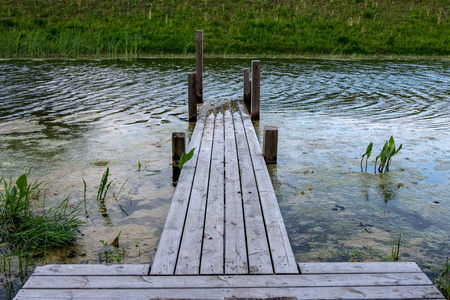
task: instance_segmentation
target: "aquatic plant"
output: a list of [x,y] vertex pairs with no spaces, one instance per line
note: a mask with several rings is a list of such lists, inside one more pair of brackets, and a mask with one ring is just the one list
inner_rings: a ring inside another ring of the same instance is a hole
[[390,171],[389,170],[390,163],[391,161],[393,156],[399,152],[402,148],[402,143],[396,150],[395,143],[393,136],[391,136],[389,140],[385,143],[381,152],[376,158],[375,165],[375,174],[377,169],[376,168],[378,159],[380,159],[380,164],[378,168],[378,172],[381,173]]
[[446,298],[446,299],[450,299],[450,261],[448,257],[447,258],[442,269],[439,273],[439,274],[438,278],[434,280],[434,282],[437,287],[443,294]]
[[390,259],[395,262],[399,261],[400,255],[401,234],[401,231],[396,241],[394,239],[392,240],[391,251]]
[[188,152],[190,153],[184,154],[184,153],[182,154],[178,163],[178,166],[180,170],[182,169],[183,165],[193,157],[194,152],[195,148],[192,149]]
[[97,196],[97,201],[104,202],[108,190],[112,183],[112,182],[107,183],[109,174],[109,166],[106,171],[104,173],[101,180],[98,191]]
[[103,240],[100,240],[101,245],[102,243],[103,249],[101,253],[100,251],[100,259],[104,260],[106,264],[109,264],[115,262],[119,264],[120,263],[121,263],[125,256],[125,251],[123,247],[120,251],[118,248],[118,241],[121,233],[120,231],[118,235],[111,244]]
[[[0,236],[1,270],[5,275],[5,281],[1,282],[6,286],[7,293],[14,295],[13,279],[18,276],[22,278],[28,276],[29,265],[38,257],[46,256],[53,249],[73,245],[76,240],[76,232],[79,226],[83,224],[79,217],[81,213],[80,203],[74,207],[69,202],[68,198],[64,199],[59,205],[50,208],[43,212],[37,212],[33,210],[31,200],[36,199],[42,184],[36,181],[28,185],[28,179],[29,171],[19,177],[14,183],[12,179],[0,178],[0,185],[2,189],[0,193]],[[11,271],[12,266],[17,269]]]
[[362,165],[364,157],[366,157],[366,163],[365,170],[367,173],[367,162],[371,155],[373,144],[373,142],[371,142],[366,149],[366,152],[362,155],[361,162],[361,172],[363,172],[363,167]]

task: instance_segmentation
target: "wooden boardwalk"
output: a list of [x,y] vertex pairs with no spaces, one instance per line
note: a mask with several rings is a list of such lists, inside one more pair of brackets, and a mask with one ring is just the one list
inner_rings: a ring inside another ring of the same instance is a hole
[[381,263],[296,263],[292,251],[270,179],[250,117],[241,103],[230,103],[199,118],[192,136],[189,149],[195,148],[194,156],[183,167],[153,265],[50,265],[38,267],[14,299],[18,299],[232,299],[239,298],[268,299],[445,299],[438,290],[416,264],[407,262]]
[[46,299],[62,300],[75,299],[131,299],[135,300],[154,299],[221,299],[246,298],[261,299],[265,298],[288,299],[445,299],[415,263],[367,263],[301,263],[302,275],[205,275],[183,276],[147,276],[149,265],[50,265],[37,268],[15,299],[39,300]]
[[239,274],[296,274],[298,270],[268,173],[251,120],[244,106],[238,103],[223,106],[198,120],[188,150],[195,148],[194,157],[184,165],[150,273],[155,275]]

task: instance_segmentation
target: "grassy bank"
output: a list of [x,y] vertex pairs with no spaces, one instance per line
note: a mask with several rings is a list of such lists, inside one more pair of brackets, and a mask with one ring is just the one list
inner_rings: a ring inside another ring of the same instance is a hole
[[204,29],[204,53],[225,54],[308,54],[419,55],[450,55],[450,2],[446,0],[413,1],[409,0],[313,0],[292,1],[287,0],[269,1],[256,0],[252,1],[242,0],[228,1],[218,0],[188,1],[100,0],[1,0],[0,13],[0,57],[28,57],[135,56],[153,54],[189,54],[195,51],[195,29]]

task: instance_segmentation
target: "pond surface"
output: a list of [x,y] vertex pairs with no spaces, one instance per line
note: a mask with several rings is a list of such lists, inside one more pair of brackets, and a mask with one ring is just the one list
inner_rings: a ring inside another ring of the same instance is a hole
[[[450,253],[450,60],[339,60],[317,59],[261,59],[261,121],[254,124],[261,141],[263,125],[279,126],[279,163],[269,168],[297,261],[382,261],[388,259],[401,232],[400,261],[417,261],[430,276]],[[195,70],[193,59],[142,59],[137,60],[42,60],[0,61],[0,176],[16,177],[31,168],[31,177],[47,182],[44,199],[33,204],[38,208],[58,203],[68,195],[74,205],[84,199],[84,178],[87,188],[87,200],[82,214],[87,224],[81,228],[77,245],[71,251],[61,251],[46,259],[48,263],[104,263],[102,240],[111,243],[121,231],[120,246],[126,251],[122,263],[152,263],[173,194],[171,163],[171,133],[177,131],[193,132],[187,120],[187,72]],[[250,66],[251,59],[211,59],[204,60],[204,98],[211,103],[242,98],[242,69]],[[373,173],[374,158],[391,135],[404,147],[393,159],[390,172],[383,175]],[[95,199],[102,174],[109,166],[112,184],[106,199],[106,214]],[[360,172],[360,159],[370,141],[375,143],[367,174]]]

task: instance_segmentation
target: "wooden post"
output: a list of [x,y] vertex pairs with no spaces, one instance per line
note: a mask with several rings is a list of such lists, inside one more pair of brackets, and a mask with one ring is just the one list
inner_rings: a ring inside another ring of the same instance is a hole
[[243,100],[249,114],[251,114],[251,94],[250,75],[250,70],[249,68],[245,68],[243,71]]
[[254,120],[259,120],[260,118],[260,61],[252,61],[251,66],[252,64],[252,68],[251,91],[251,119]]
[[175,132],[173,133],[172,134],[172,163],[173,177],[173,181],[175,184],[178,180],[180,174],[180,170],[178,166],[178,163],[182,154],[184,154],[186,150],[185,139],[185,133],[183,132]]
[[278,134],[278,128],[275,126],[265,126],[264,128],[263,139],[263,155],[265,160],[267,164],[270,164],[277,163],[277,156]]
[[203,78],[202,74],[203,66],[203,30],[197,30],[196,33],[196,79],[197,103],[203,103]]
[[196,72],[189,72],[188,75],[188,103],[189,121],[196,121],[197,119],[197,102],[196,81]]

